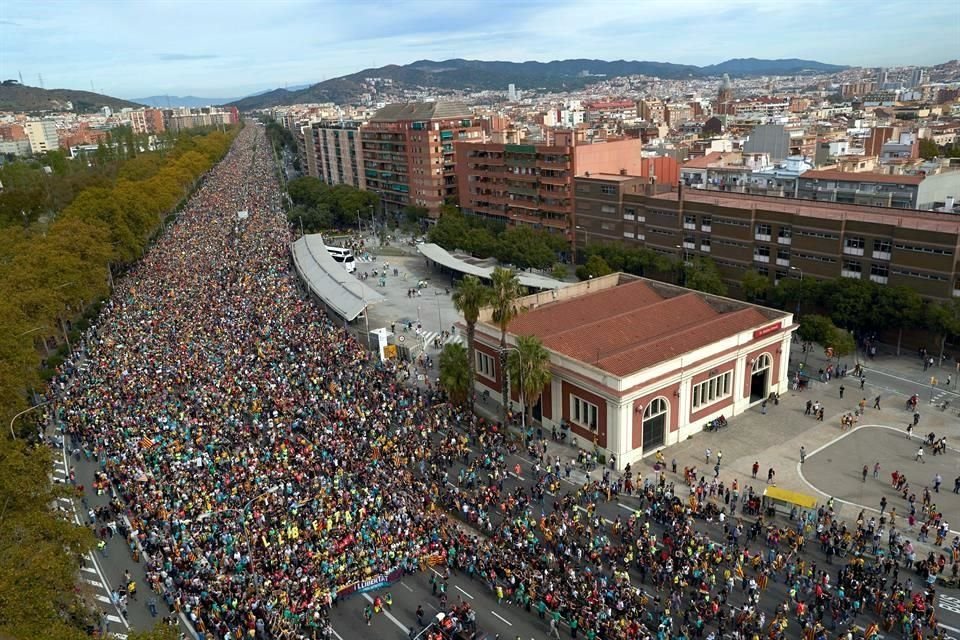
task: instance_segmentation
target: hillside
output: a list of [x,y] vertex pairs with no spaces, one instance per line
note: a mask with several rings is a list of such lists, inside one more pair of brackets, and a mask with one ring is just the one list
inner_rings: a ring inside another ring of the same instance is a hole
[[237,99],[238,98],[209,98],[193,96],[156,95],[147,97],[131,99],[136,103],[157,108],[168,108],[185,107],[194,108],[221,105]]
[[732,76],[790,75],[808,72],[833,73],[847,67],[797,59],[777,60],[749,59],[730,60],[706,67],[647,61],[611,61],[578,59],[543,62],[530,61],[521,63],[456,59],[441,61],[422,60],[406,65],[392,65],[363,71],[318,83],[303,89],[292,91],[280,89],[241,99],[231,103],[243,111],[285,104],[312,102],[354,102],[363,91],[363,79],[372,77],[392,80],[395,86],[410,87],[432,87],[451,90],[505,90],[510,82],[523,90],[574,90],[596,81],[598,77],[616,77],[632,75],[644,75],[675,79],[693,76],[704,77],[728,73]]
[[53,89],[49,90],[19,84],[14,81],[7,80],[0,84],[0,111],[18,111],[29,112],[52,111],[68,111],[67,103],[71,102],[75,113],[87,113],[96,111],[105,105],[114,110],[128,107],[137,108],[144,105],[92,92],[63,89]]

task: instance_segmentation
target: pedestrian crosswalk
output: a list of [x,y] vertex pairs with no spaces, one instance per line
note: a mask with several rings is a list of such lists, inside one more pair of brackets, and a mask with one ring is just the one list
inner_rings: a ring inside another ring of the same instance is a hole
[[422,331],[421,334],[425,345],[429,348],[437,348],[436,340],[440,338],[440,348],[449,344],[456,343],[466,346],[466,341],[464,336],[460,333],[453,335],[448,334],[446,338],[441,338],[440,337],[440,332],[432,331]]

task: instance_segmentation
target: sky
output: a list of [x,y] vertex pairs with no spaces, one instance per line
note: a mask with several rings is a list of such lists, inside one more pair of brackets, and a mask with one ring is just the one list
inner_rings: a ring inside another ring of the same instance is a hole
[[960,2],[949,0],[557,0],[425,0],[385,2],[361,0],[189,0],[0,0],[0,79],[23,77],[24,84],[57,88],[91,90],[125,99],[168,94],[230,99],[278,87],[312,83],[384,65],[454,58],[520,61],[577,58],[651,60],[704,66],[737,57],[799,58],[857,66],[931,65],[960,57]]

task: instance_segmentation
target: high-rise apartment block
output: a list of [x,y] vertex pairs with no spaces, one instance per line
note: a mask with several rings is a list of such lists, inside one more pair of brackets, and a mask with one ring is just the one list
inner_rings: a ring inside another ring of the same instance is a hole
[[50,120],[28,120],[23,125],[24,131],[29,141],[33,153],[42,153],[57,149],[59,145],[59,137],[55,123]]
[[300,131],[307,174],[317,178],[330,185],[345,184],[361,189],[367,188],[363,167],[363,150],[361,142],[360,123],[355,121],[333,122],[315,122],[301,127]]
[[637,138],[591,144],[583,140],[581,131],[560,131],[552,134],[553,139],[543,144],[507,144],[487,142],[460,142],[456,144],[456,169],[460,205],[465,213],[489,218],[512,225],[529,225],[571,237],[575,226],[573,176],[596,172],[641,174],[643,170],[642,141]]
[[451,102],[428,102],[391,104],[379,110],[360,130],[364,171],[367,189],[378,193],[385,211],[396,213],[411,205],[425,207],[432,217],[438,217],[441,207],[447,199],[455,200],[457,192],[457,178],[454,168],[454,143],[482,137],[482,130],[469,108],[462,104]]

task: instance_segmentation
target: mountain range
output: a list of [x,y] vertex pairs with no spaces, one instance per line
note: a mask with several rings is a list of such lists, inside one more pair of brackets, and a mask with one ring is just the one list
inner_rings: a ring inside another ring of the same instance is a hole
[[809,73],[835,73],[848,67],[800,59],[785,59],[773,60],[747,58],[728,60],[719,64],[700,66],[644,61],[572,59],[547,62],[513,62],[454,59],[441,61],[422,60],[406,65],[390,65],[370,69],[320,82],[298,90],[277,89],[231,102],[242,111],[281,105],[311,102],[355,102],[369,89],[363,84],[366,78],[390,79],[395,88],[433,87],[448,90],[505,90],[511,82],[521,90],[576,90],[605,77],[609,78],[633,75],[644,75],[670,79],[719,76],[725,73],[734,76],[795,75]]
[[209,98],[190,96],[156,95],[142,98],[133,98],[132,101],[151,107],[164,109],[165,108],[188,107],[192,108],[219,105],[237,100],[240,98]]
[[72,111],[79,113],[89,113],[97,111],[106,105],[115,111],[126,107],[135,108],[142,106],[133,102],[93,92],[64,89],[48,89],[23,85],[14,80],[7,80],[0,83],[0,111],[40,112],[47,111],[68,111],[68,103],[72,104]]

